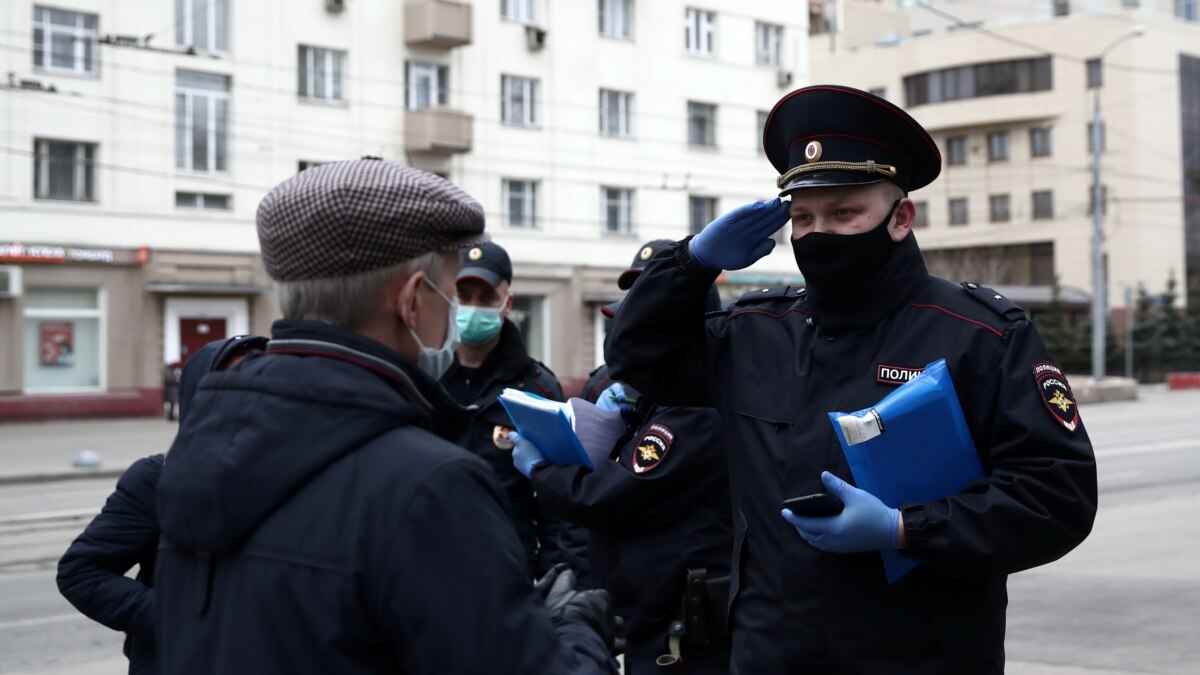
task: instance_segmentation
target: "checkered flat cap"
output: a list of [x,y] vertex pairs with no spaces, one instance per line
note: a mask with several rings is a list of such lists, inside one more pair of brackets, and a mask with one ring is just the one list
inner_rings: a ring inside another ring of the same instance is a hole
[[273,188],[260,203],[257,213],[257,231],[266,270],[274,280],[286,281],[349,276],[394,265],[433,251],[451,251],[485,242],[483,210],[479,203],[450,182],[427,172],[369,156],[359,160],[330,163],[301,171]]

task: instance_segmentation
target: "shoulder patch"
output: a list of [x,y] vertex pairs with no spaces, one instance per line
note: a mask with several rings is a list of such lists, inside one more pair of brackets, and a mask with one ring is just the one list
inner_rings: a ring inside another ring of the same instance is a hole
[[983,305],[998,315],[1009,321],[1015,321],[1028,318],[1025,311],[1013,302],[996,291],[973,282],[964,282],[960,285],[972,299]]
[[1072,434],[1077,429],[1079,421],[1078,407],[1066,377],[1060,366],[1051,362],[1037,362],[1032,365],[1032,372],[1039,395],[1052,417]]
[[736,306],[741,306],[763,302],[770,300],[778,300],[785,299],[792,301],[804,296],[805,292],[803,287],[797,288],[789,286],[772,287],[757,289],[744,294],[733,304]]
[[675,439],[675,432],[664,424],[652,422],[643,434],[641,438],[636,444],[631,460],[631,466],[635,474],[643,474],[656,468],[662,464]]

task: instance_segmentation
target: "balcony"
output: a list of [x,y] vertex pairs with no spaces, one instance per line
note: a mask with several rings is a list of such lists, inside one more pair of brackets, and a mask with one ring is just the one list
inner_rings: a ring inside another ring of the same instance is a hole
[[409,46],[439,47],[447,49],[470,44],[472,40],[472,5],[446,0],[423,0],[405,5],[404,26],[405,43]]
[[405,115],[405,148],[407,152],[418,153],[447,154],[466,152],[471,150],[473,138],[473,117],[460,111],[446,108],[425,108],[407,111]]

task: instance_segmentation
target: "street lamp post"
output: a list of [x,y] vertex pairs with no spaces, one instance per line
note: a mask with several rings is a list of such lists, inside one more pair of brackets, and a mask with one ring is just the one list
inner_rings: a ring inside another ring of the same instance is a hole
[[1092,257],[1093,271],[1092,324],[1092,379],[1098,383],[1105,378],[1107,285],[1104,264],[1103,220],[1104,211],[1101,156],[1102,122],[1100,92],[1103,85],[1103,60],[1110,51],[1125,41],[1143,35],[1144,29],[1138,27],[1120,36],[1103,49],[1097,59],[1097,73],[1099,80],[1094,90],[1094,105],[1092,125],[1093,175],[1092,213],[1093,217]]

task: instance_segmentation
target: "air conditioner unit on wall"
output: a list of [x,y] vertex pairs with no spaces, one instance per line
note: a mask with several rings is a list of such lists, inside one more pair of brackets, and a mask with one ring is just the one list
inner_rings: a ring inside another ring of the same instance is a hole
[[22,268],[15,266],[0,266],[0,298],[5,297],[11,298],[20,297],[22,294]]
[[328,12],[341,12],[345,7],[346,0],[325,0],[325,6]]
[[793,75],[792,71],[780,69],[782,70],[777,71],[777,83],[779,87],[784,87],[791,86],[793,79]]
[[530,50],[539,50],[545,47],[547,35],[546,30],[533,26],[525,26],[525,30],[527,41],[527,45]]

